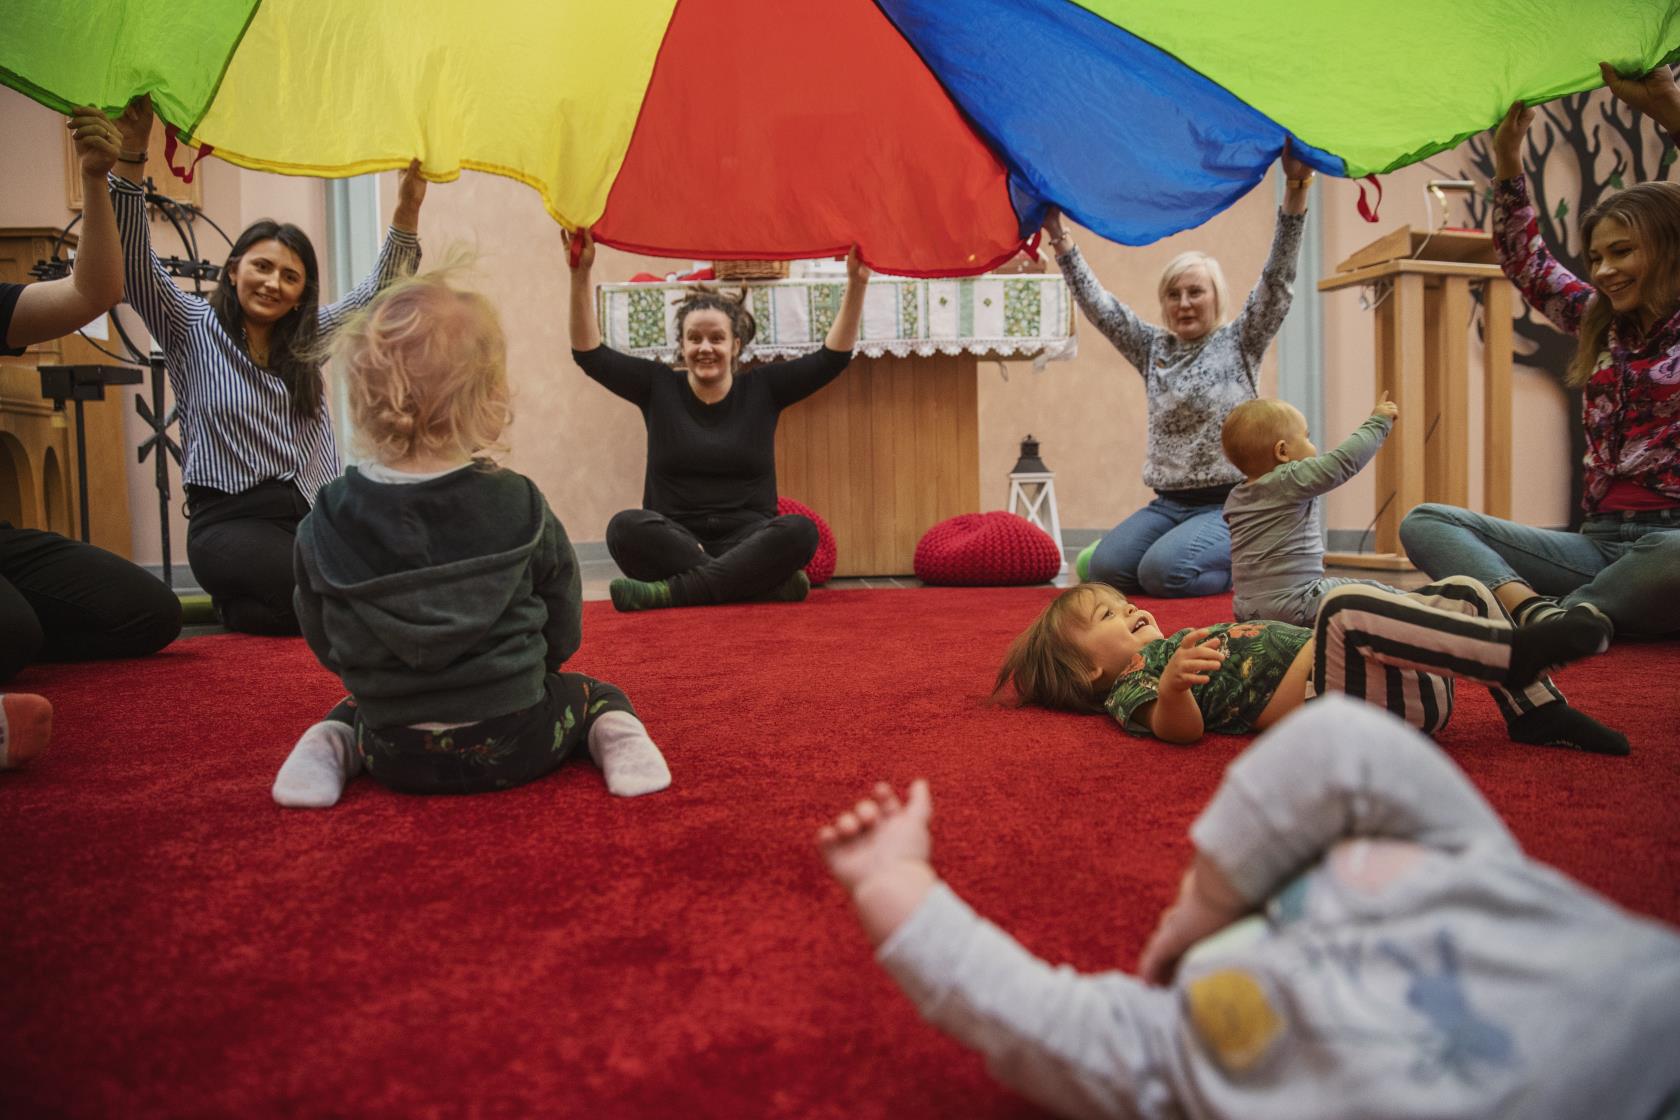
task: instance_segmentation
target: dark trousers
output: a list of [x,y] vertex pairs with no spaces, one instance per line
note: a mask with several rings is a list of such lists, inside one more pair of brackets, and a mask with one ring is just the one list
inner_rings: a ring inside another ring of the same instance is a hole
[[181,630],[181,606],[173,592],[150,573],[109,552],[50,532],[14,528],[0,521],[0,681],[5,681],[33,660],[65,661],[145,656],[171,643]]
[[615,686],[577,673],[557,672],[546,675],[544,698],[529,708],[457,728],[429,731],[408,727],[374,728],[363,720],[353,698],[347,697],[325,717],[354,727],[356,747],[370,776],[396,792],[419,794],[487,792],[519,786],[551,773],[587,741],[589,730],[602,713],[618,710],[634,715],[634,710],[625,694]]
[[268,481],[235,495],[203,486],[188,486],[189,516],[187,550],[189,565],[200,586],[208,593],[224,625],[235,631],[267,635],[297,635],[301,631],[293,608],[295,527],[310,510],[307,502],[292,482]]
[[652,510],[623,510],[611,519],[605,536],[609,552],[621,571],[634,580],[668,581],[674,605],[700,605],[741,601],[767,595],[810,562],[820,542],[814,522],[798,514],[767,518],[751,511],[700,519],[686,526]]

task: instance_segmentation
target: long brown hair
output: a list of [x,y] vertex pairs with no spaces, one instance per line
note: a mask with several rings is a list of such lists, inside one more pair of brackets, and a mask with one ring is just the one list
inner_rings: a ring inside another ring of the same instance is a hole
[[992,693],[994,700],[1011,684],[1018,704],[1094,713],[1105,711],[1092,677],[1093,666],[1069,637],[1070,628],[1085,625],[1095,600],[1111,600],[1123,604],[1124,598],[1114,588],[1102,583],[1082,583],[1063,592],[1013,641],[998,672]]
[[[1646,272],[1642,282],[1642,307],[1659,322],[1672,313],[1680,299],[1680,182],[1640,183],[1616,193],[1587,212],[1581,222],[1583,250],[1589,253],[1595,227],[1606,218],[1618,219],[1635,235],[1645,253]],[[1587,305],[1580,328],[1578,346],[1567,370],[1566,384],[1577,389],[1589,381],[1608,342],[1609,331],[1620,317],[1601,292],[1595,292]]]
[[307,235],[295,225],[262,218],[245,229],[232,246],[217,286],[207,299],[225,332],[243,347],[247,347],[243,323],[244,315],[232,276],[240,260],[256,242],[273,239],[299,256],[305,268],[305,284],[297,305],[273,325],[269,363],[285,384],[292,412],[298,419],[309,419],[318,414],[324,394],[316,337],[318,320],[319,274],[316,254]]

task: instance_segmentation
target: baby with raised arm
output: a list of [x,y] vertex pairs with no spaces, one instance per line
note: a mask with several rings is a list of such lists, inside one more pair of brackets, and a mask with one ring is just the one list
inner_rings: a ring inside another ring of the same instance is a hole
[[1088,975],[1048,965],[970,909],[938,877],[931,864],[931,798],[925,781],[913,782],[906,802],[885,785],[820,830],[817,842],[833,875],[850,893],[877,959],[932,1024],[985,1055],[993,1075],[1045,1108],[1069,1117],[1324,1118],[1484,1118],[1655,1120],[1680,1107],[1680,936],[1656,922],[1632,915],[1525,854],[1472,784],[1424,738],[1375,707],[1330,697],[1287,719],[1240,756],[1190,831],[1196,854],[1179,893],[1143,951],[1137,978],[1117,971]]
[[577,559],[564,529],[532,481],[487,459],[511,418],[503,333],[494,308],[483,295],[453,287],[442,273],[432,273],[391,286],[338,333],[333,350],[348,390],[355,440],[368,459],[323,487],[297,532],[295,609],[305,638],[323,665],[340,677],[349,695],[303,734],[275,779],[272,796],[284,806],[325,808],[337,802],[347,782],[363,771],[388,788],[411,793],[473,793],[509,788],[540,778],[587,749],[613,794],[632,796],[659,791],[671,783],[667,765],[623,692],[615,685],[560,668],[581,642],[582,595]]
[[1354,477],[1375,455],[1392,429],[1398,410],[1385,391],[1368,419],[1338,447],[1320,455],[1311,440],[1305,416],[1288,402],[1266,398],[1246,401],[1233,408],[1223,423],[1221,441],[1226,458],[1246,476],[1226,498],[1222,514],[1230,530],[1234,613],[1237,620],[1266,619],[1311,626],[1325,591],[1347,584],[1380,582],[1325,577],[1320,497]]

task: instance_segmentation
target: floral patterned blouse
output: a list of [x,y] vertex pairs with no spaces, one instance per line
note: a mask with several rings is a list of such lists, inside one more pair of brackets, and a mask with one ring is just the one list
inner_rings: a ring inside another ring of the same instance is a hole
[[[1589,513],[1596,512],[1615,480],[1625,480],[1671,498],[1680,507],[1680,314],[1680,309],[1641,338],[1614,322],[1595,370],[1584,387],[1584,425],[1586,440],[1583,508]],[[1523,176],[1494,182],[1495,239],[1504,272],[1519,289],[1526,301],[1565,333],[1578,334],[1586,308],[1597,293],[1595,287],[1572,274],[1553,257],[1543,243]]]
[[[1189,689],[1201,712],[1205,731],[1241,735],[1255,730],[1254,724],[1266,707],[1294,660],[1313,633],[1307,628],[1270,620],[1239,623],[1223,623],[1208,627],[1209,638],[1220,638],[1227,655],[1221,667],[1204,683]],[[1160,677],[1171,657],[1195,628],[1184,628],[1168,637],[1147,644],[1117,680],[1104,705],[1125,730],[1140,735],[1152,735],[1149,725],[1134,718],[1138,709],[1158,698]]]

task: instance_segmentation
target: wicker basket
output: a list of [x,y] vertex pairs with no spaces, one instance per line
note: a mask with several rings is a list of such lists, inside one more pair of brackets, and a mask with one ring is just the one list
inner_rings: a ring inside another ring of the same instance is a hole
[[789,274],[789,263],[784,260],[718,260],[713,265],[717,280],[773,280],[786,279]]

